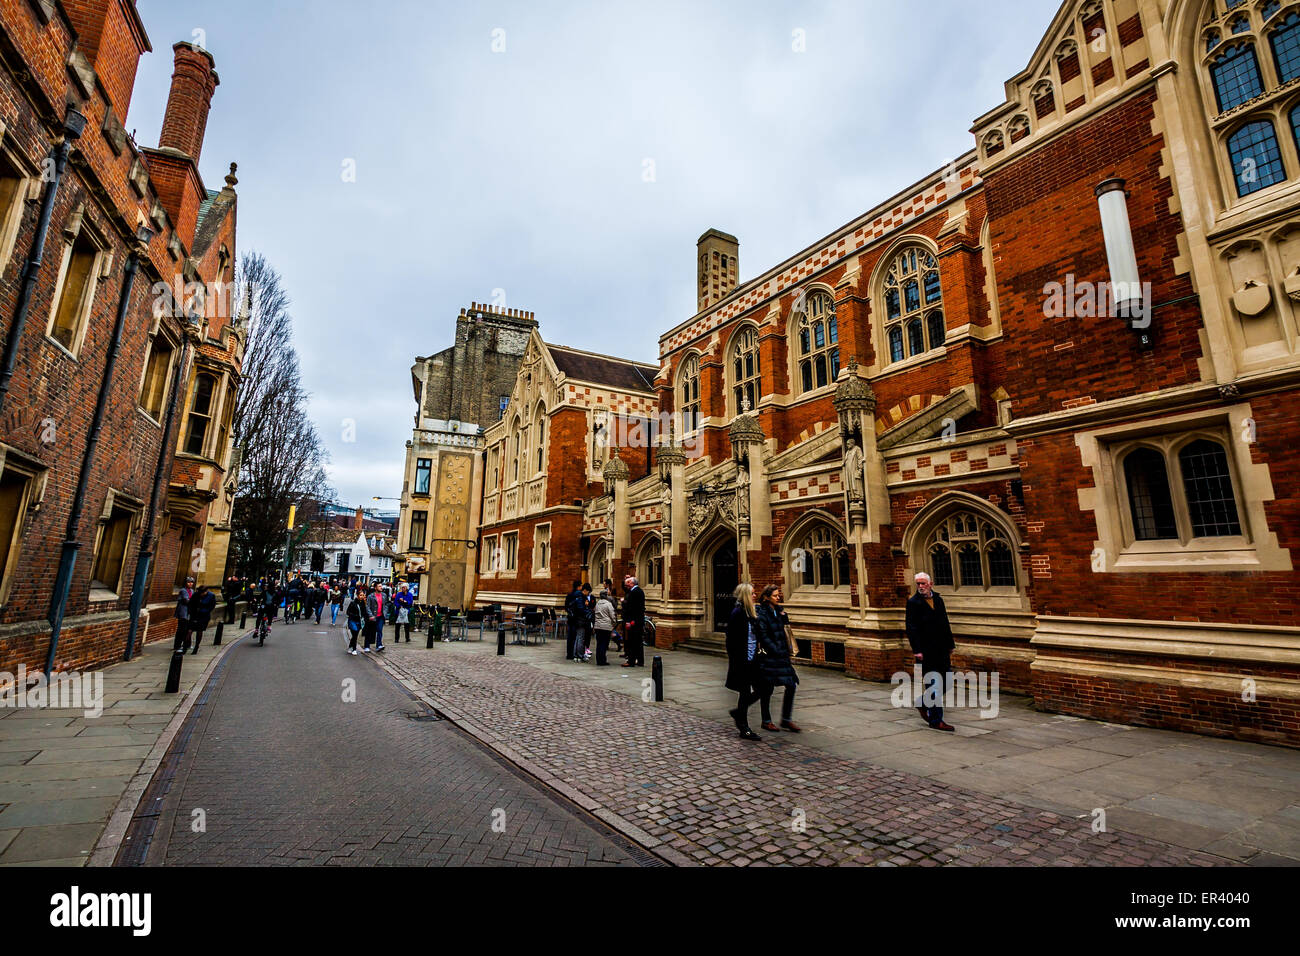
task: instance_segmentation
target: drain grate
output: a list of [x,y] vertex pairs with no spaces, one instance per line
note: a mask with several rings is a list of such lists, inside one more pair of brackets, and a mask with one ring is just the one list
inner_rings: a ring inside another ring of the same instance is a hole
[[437,722],[444,719],[437,714],[425,711],[415,711],[413,712],[405,712],[403,715],[409,720],[417,722]]

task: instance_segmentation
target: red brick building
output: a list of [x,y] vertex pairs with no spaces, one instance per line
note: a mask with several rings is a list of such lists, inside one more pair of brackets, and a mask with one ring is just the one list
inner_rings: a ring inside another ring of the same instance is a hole
[[[998,670],[1002,687],[1028,694],[1050,711],[1271,742],[1300,743],[1300,597],[1293,555],[1300,533],[1300,255],[1300,10],[1276,0],[1066,0],[1001,104],[974,122],[975,149],[754,278],[740,282],[736,239],[711,229],[698,243],[699,311],[661,336],[658,405],[697,449],[661,448],[654,466],[615,491],[608,517],[629,531],[611,550],[614,565],[640,571],[662,643],[717,641],[735,582],[782,583],[807,659],[879,681],[911,666],[902,612],[917,572],[931,574],[958,631],[955,667]],[[593,470],[582,532],[568,515],[552,527],[551,548],[572,566],[597,527]],[[560,462],[583,453],[587,434],[575,428]],[[511,592],[530,591],[524,561]],[[555,507],[584,496],[565,488]]]
[[[183,42],[174,46],[175,72],[158,148],[140,148],[124,130],[140,56],[153,48],[132,0],[0,0],[0,328],[11,373],[0,399],[0,670],[92,667],[122,659],[131,644],[171,636],[175,580],[188,573],[214,584],[221,576],[230,503],[222,498],[230,457],[228,424],[243,347],[224,285],[232,280],[235,248],[235,168],[221,191],[207,191],[198,170],[208,107],[217,79],[210,53]],[[55,587],[61,552],[76,551],[60,621]],[[152,560],[150,579],[136,592],[136,570],[144,551]],[[132,639],[133,591],[141,610]]]
[[606,489],[625,498],[628,485],[650,474],[657,405],[653,385],[656,367],[544,342],[536,328],[532,331],[504,417],[486,430],[476,604],[560,607],[574,580],[600,579],[631,539],[630,522],[616,519]]

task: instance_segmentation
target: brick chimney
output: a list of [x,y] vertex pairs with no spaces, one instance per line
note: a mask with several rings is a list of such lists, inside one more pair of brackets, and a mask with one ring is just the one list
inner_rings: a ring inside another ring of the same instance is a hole
[[135,0],[64,0],[63,5],[77,35],[77,50],[85,59],[101,82],[118,122],[122,122],[128,113],[140,56],[153,49],[136,8]]
[[160,201],[187,252],[192,250],[197,224],[198,211],[206,195],[198,170],[212,96],[219,82],[212,55],[194,44],[182,41],[174,45],[174,71],[158,149],[145,149],[151,179]]
[[214,60],[210,53],[190,43],[182,41],[174,45],[174,72],[159,142],[160,148],[177,150],[199,163],[212,97],[219,82]]
[[358,507],[355,514],[353,531],[354,530],[360,531],[364,529],[364,513],[362,508]]
[[738,241],[735,237],[715,229],[710,229],[697,241],[697,287],[698,309],[701,313],[726,298],[738,285]]

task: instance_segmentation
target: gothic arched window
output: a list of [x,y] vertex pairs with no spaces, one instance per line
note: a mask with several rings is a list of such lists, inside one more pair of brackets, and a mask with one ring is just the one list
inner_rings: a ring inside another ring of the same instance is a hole
[[[1218,148],[1218,160],[1227,194],[1239,200],[1294,178],[1300,168],[1300,153],[1297,146],[1294,81],[1300,78],[1300,12],[1290,5],[1286,10],[1278,0],[1250,3],[1240,0],[1211,0],[1206,5],[1198,46],[1210,127]],[[1279,136],[1279,130],[1292,132],[1292,137]]]
[[890,362],[894,363],[942,347],[946,338],[942,304],[942,289],[938,264],[933,254],[926,248],[913,246],[900,251],[893,260],[883,282],[883,297],[885,309],[885,332]]
[[740,331],[733,340],[730,357],[730,369],[732,380],[733,414],[739,414],[756,408],[762,394],[760,361],[757,330],[750,326]]
[[699,355],[692,353],[683,362],[679,376],[678,393],[683,433],[689,436],[700,428],[701,415]]
[[838,341],[838,322],[831,296],[823,291],[814,291],[805,296],[804,309],[796,314],[795,324],[797,381],[801,395],[826,386],[837,379],[840,369]]
[[849,589],[851,582],[851,563],[850,554],[844,537],[837,529],[822,521],[815,521],[807,530],[795,536],[789,554],[792,579],[796,589],[807,587]]
[[998,526],[972,511],[957,511],[946,516],[932,528],[924,540],[924,550],[928,563],[926,570],[936,587],[959,593],[973,591],[985,591],[991,588],[1017,588],[1016,563],[1010,542]]

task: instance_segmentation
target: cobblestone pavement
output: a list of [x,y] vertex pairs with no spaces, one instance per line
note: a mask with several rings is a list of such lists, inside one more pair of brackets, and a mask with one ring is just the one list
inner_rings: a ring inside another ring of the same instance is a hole
[[[277,625],[264,648],[247,641],[231,650],[205,704],[195,714],[195,723],[169,787],[159,778],[145,800],[162,808],[145,863],[172,865],[604,865],[654,862],[642,850],[565,803],[448,722],[411,719],[432,716],[380,670],[344,653],[337,637],[310,624]],[[355,680],[355,702],[344,702],[348,680]]]
[[1101,865],[1105,866],[1234,865],[1231,860],[1120,832],[1093,832],[1093,818],[1078,819],[794,743],[793,735],[781,734],[776,745],[741,741],[730,726],[666,706],[461,646],[437,645],[433,651],[412,645],[393,649],[382,665],[467,730],[662,854],[707,865]]

